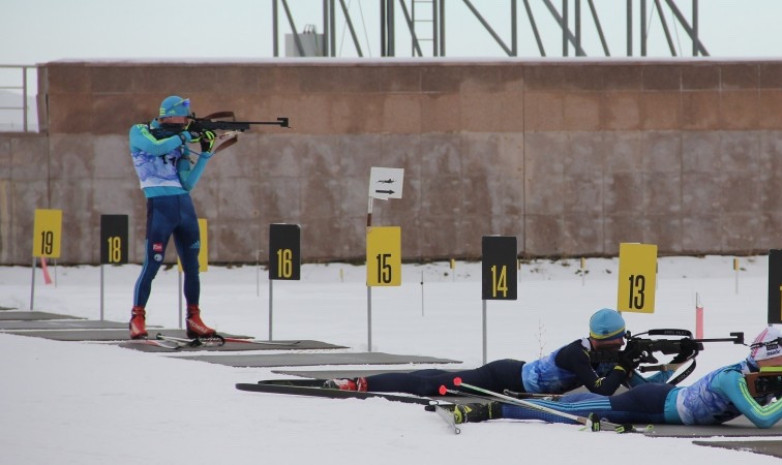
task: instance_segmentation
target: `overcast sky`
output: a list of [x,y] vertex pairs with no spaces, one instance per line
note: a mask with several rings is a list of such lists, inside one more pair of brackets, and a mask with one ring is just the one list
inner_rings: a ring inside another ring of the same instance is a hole
[[[272,57],[272,0],[189,0],[185,2],[153,0],[2,0],[0,64],[34,64],[63,59],[163,59],[167,58],[248,60]],[[777,57],[782,55],[782,41],[778,38],[782,15],[782,0],[699,0],[700,37],[712,57]],[[481,25],[462,0],[446,0],[446,54],[450,57],[503,57],[507,56]],[[350,11],[364,56],[379,57],[379,0],[344,0]],[[626,57],[626,0],[594,0],[612,57]],[[561,34],[543,0],[529,0],[537,23],[543,34],[547,56],[562,56]],[[510,42],[510,0],[471,0],[473,4],[506,42]],[[297,30],[312,24],[322,33],[321,0],[288,0]],[[659,18],[654,13],[655,0],[647,0],[650,35],[649,56],[670,56]],[[519,57],[540,57],[522,1],[518,0]],[[585,51],[591,56],[603,56],[586,0],[582,0]],[[357,54],[339,10],[336,29],[338,56],[354,58]],[[678,55],[691,56],[692,44],[681,27],[675,28],[669,8],[664,9]],[[397,0],[397,57],[411,57],[411,48],[400,6]],[[634,43],[638,55],[639,11],[642,0],[635,0]],[[683,14],[690,20],[692,0],[675,0]],[[280,35],[291,32],[280,0]],[[550,0],[560,11],[564,0]],[[571,15],[576,1],[569,0]],[[418,17],[424,18],[424,12],[419,6]],[[284,36],[280,52],[284,56]],[[429,46],[424,55],[432,55]]]

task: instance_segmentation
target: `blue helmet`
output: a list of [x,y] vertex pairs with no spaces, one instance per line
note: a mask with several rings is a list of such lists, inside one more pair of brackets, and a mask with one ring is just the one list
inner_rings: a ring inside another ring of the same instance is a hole
[[590,337],[599,340],[609,340],[618,339],[624,337],[626,329],[624,319],[618,311],[612,309],[604,308],[594,313],[590,319],[589,328],[590,326]]
[[161,103],[158,117],[162,118],[165,117],[173,117],[190,116],[190,103],[189,99],[176,96],[168,96]]

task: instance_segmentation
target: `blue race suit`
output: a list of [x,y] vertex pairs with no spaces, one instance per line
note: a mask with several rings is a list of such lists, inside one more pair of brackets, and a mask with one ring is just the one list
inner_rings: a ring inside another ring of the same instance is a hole
[[501,393],[505,389],[520,392],[561,394],[584,385],[592,392],[611,394],[622,384],[634,385],[649,382],[664,382],[671,372],[661,372],[647,380],[639,375],[631,377],[629,381],[625,370],[613,363],[592,363],[590,359],[591,346],[587,337],[575,341],[538,360],[527,363],[510,359],[494,361],[476,369],[457,371],[449,371],[434,369],[420,370],[409,373],[389,373],[370,376],[366,377],[368,390],[382,392],[404,392],[425,396],[437,394],[441,385],[454,389],[453,379],[458,376],[463,382]]
[[[592,413],[615,423],[643,423],[705,425],[721,424],[743,414],[758,428],[769,428],[782,419],[782,402],[770,403],[772,394],[754,397],[749,394],[745,374],[759,370],[751,361],[746,361],[723,367],[709,373],[690,386],[676,387],[666,384],[648,384],[636,387],[625,393],[608,397],[589,393],[566,395],[558,401],[530,400],[528,402],[573,415],[587,416]],[[502,416],[506,418],[537,419],[553,422],[573,423],[573,421],[553,414],[532,409],[505,404],[502,408]]]
[[147,213],[145,255],[142,271],[135,285],[133,306],[146,306],[151,290],[151,284],[162,263],[168,241],[172,235],[184,273],[184,294],[188,305],[198,305],[200,290],[198,254],[200,249],[200,235],[197,217],[189,192],[195,187],[211,154],[207,152],[202,153],[193,167],[189,158],[190,153],[185,141],[178,133],[168,133],[161,131],[159,122],[155,120],[150,123],[133,125],[129,133],[130,151],[141,187],[147,200]]

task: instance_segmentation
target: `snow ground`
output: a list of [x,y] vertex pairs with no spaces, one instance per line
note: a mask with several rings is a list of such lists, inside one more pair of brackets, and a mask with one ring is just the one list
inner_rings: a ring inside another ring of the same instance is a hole
[[[573,426],[503,420],[462,426],[462,435],[454,435],[440,418],[418,406],[380,400],[334,400],[242,392],[233,388],[236,383],[283,377],[263,368],[238,368],[181,359],[181,355],[138,352],[103,343],[61,342],[0,333],[0,464],[107,464],[170,463],[174,461],[343,464],[348,463],[387,464],[432,462],[456,464],[495,462],[552,464],[611,460],[656,464],[668,462],[726,464],[752,458],[754,465],[778,463],[778,458],[693,445],[691,439],[586,433]],[[398,354],[425,355],[461,360],[466,368],[482,364],[481,264],[458,262],[453,274],[446,263],[404,265],[402,287],[372,288],[372,350]],[[518,302],[488,301],[488,360],[503,358],[532,359],[586,334],[588,316],[598,308],[616,306],[616,259],[588,259],[585,278],[580,277],[578,260],[536,261],[521,267]],[[694,330],[696,292],[705,308],[705,337],[727,337],[730,331],[744,331],[750,341],[766,324],[767,257],[741,257],[738,275],[733,269],[733,257],[660,257],[655,314],[624,314],[630,329],[636,333],[650,328],[677,327]],[[367,298],[364,267],[337,263],[302,266],[302,281],[273,283],[273,335],[275,339],[311,339],[345,345],[358,352],[367,350]],[[204,321],[222,331],[268,338],[269,286],[265,271],[252,266],[212,267],[202,277],[202,304]],[[100,315],[100,267],[56,267],[57,285],[44,285],[40,275],[36,279],[34,309],[98,319]],[[127,322],[134,283],[140,266],[105,267],[105,319]],[[176,268],[159,273],[148,308],[148,324],[179,327]],[[23,267],[0,267],[0,306],[29,310],[31,269]],[[712,369],[745,358],[747,348],[725,343],[710,344],[698,357],[698,367],[685,384]],[[305,369],[358,368],[363,367],[309,367]]]

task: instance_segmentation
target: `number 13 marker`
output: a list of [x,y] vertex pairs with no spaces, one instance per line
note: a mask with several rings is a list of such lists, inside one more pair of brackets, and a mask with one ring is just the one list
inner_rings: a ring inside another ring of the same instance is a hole
[[619,255],[618,297],[617,310],[622,311],[645,313],[654,313],[657,266],[657,246],[652,244],[626,243],[621,243]]

